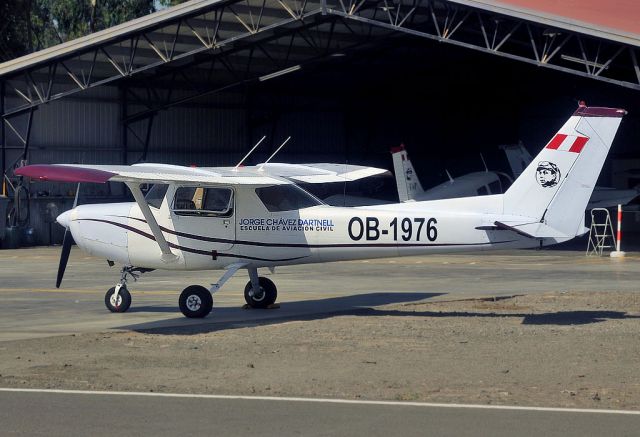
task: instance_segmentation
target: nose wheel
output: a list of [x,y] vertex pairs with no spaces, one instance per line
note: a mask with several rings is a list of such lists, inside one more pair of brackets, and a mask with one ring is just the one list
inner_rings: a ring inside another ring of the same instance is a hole
[[179,299],[179,307],[184,316],[191,318],[202,318],[207,316],[211,312],[213,304],[212,296],[209,290],[203,286],[195,285],[191,285],[183,290]]
[[132,300],[131,295],[126,286],[128,277],[131,277],[135,282],[141,274],[154,270],[152,269],[140,268],[132,266],[124,266],[121,271],[121,280],[117,285],[109,289],[105,295],[105,304],[108,310],[115,313],[121,313],[125,312],[130,308]]
[[126,286],[122,285],[116,294],[116,287],[110,288],[105,295],[105,304],[108,309],[112,312],[117,313],[121,313],[126,312],[129,308],[131,304],[132,300],[130,292],[127,290]]

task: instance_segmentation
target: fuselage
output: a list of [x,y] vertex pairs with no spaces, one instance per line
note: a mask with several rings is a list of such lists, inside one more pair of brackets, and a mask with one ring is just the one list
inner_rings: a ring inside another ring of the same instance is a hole
[[536,247],[542,244],[552,244],[559,241],[542,241],[524,237],[513,232],[496,228],[493,224],[497,219],[509,221],[500,212],[500,196],[490,196],[364,207],[335,207],[319,204],[299,209],[272,210],[256,193],[256,187],[241,186],[225,187],[233,192],[230,209],[224,213],[204,215],[180,213],[173,199],[178,187],[170,184],[163,199],[151,208],[171,249],[178,257],[177,261],[166,263],[161,260],[161,252],[137,203],[122,203],[78,206],[63,217],[79,247],[90,254],[124,264],[140,267],[179,270],[220,269],[238,262],[245,262],[257,267],[414,255],[438,252]]

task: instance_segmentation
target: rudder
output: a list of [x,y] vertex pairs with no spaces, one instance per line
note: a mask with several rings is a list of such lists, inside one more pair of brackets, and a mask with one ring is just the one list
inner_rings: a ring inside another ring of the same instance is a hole
[[415,200],[416,196],[425,192],[417,176],[403,144],[398,147],[391,148],[392,155],[397,188],[400,202],[405,202],[409,200]]
[[581,225],[585,209],[621,121],[622,116],[627,112],[621,109],[580,106],[576,111],[522,173],[504,195],[503,212],[509,215],[515,215],[542,223],[568,236],[575,236],[582,232]]

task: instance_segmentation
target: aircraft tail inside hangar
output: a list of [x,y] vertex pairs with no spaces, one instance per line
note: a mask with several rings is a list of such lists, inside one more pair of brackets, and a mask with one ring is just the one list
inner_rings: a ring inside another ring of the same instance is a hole
[[[522,141],[533,150],[543,145],[582,98],[591,104],[626,108],[629,112],[603,176],[603,183],[624,189],[640,183],[639,127],[640,35],[640,7],[628,0],[615,9],[596,1],[564,2],[564,8],[551,1],[512,0],[500,2],[484,0],[331,0],[309,1],[279,0],[194,0],[0,65],[1,160],[3,171],[2,193],[13,210],[8,226],[34,229],[28,243],[45,244],[59,242],[63,231],[51,223],[53,215],[72,206],[75,185],[29,184],[12,174],[14,169],[24,164],[63,162],[106,163],[162,162],[189,165],[234,165],[258,139],[267,134],[267,140],[252,159],[264,159],[290,134],[293,139],[279,155],[279,160],[297,162],[328,161],[391,167],[390,148],[404,142],[410,150],[414,164],[425,187],[446,180],[445,168],[454,175],[482,169],[481,151],[493,169],[507,169],[506,159],[496,146]],[[122,186],[82,186],[82,202],[98,202],[126,196]],[[0,219],[0,239],[6,226]]]

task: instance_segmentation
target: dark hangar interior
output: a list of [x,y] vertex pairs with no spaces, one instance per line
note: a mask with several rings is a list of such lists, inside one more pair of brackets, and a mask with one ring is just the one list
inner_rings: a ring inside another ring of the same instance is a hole
[[[0,95],[2,162],[8,207],[15,207],[14,222],[33,228],[33,244],[59,243],[63,230],[51,225],[51,215],[71,207],[75,185],[25,182],[14,176],[12,171],[23,163],[80,163],[125,164],[155,162],[204,166],[234,165],[264,134],[267,139],[249,160],[255,164],[265,159],[289,136],[293,137],[275,160],[285,162],[341,162],[392,168],[390,148],[404,143],[424,188],[446,181],[446,170],[453,176],[484,169],[480,153],[491,170],[508,171],[507,160],[498,146],[522,142],[534,157],[583,99],[590,105],[620,107],[628,110],[599,184],[626,189],[640,184],[640,69],[637,62],[640,31],[617,29],[520,5],[477,0],[313,1],[273,0],[196,0],[0,65]],[[390,199],[395,195],[392,178],[326,189],[371,194]],[[122,186],[82,186],[83,203],[113,201],[127,195]],[[640,215],[632,201],[627,227],[640,230]]]

